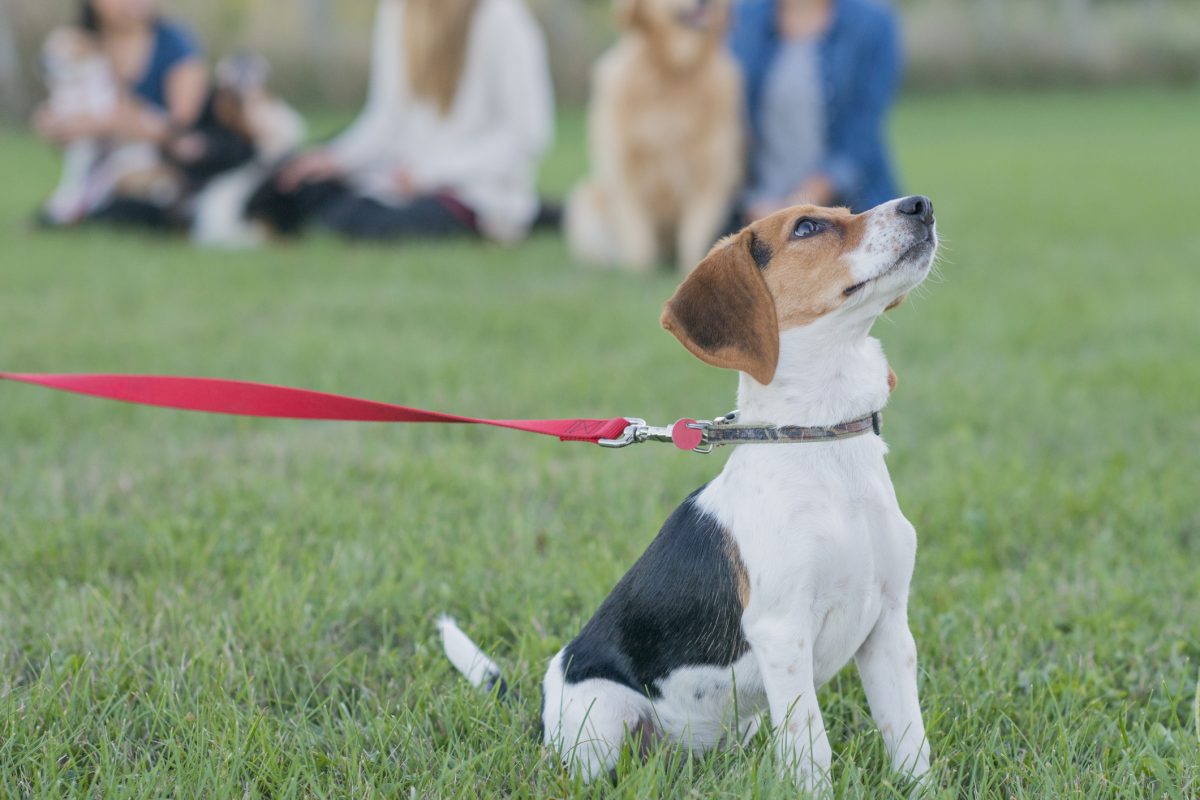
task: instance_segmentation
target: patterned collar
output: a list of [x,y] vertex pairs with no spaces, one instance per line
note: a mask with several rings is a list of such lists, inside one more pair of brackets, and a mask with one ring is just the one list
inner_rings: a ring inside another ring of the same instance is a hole
[[875,411],[854,419],[829,426],[784,426],[741,424],[733,422],[736,418],[735,412],[713,421],[711,425],[702,430],[703,437],[699,447],[751,443],[806,443],[834,441],[856,437],[869,433],[880,435],[882,427],[882,412]]
[[607,447],[623,447],[648,441],[671,442],[680,449],[700,453],[710,453],[717,446],[743,444],[790,444],[828,442],[857,437],[868,433],[881,434],[882,422],[882,411],[875,411],[848,421],[828,426],[785,426],[742,424],[736,423],[739,412],[735,411],[713,420],[680,419],[670,427],[650,426],[643,419],[627,418],[629,424],[619,438],[598,440],[599,445]]

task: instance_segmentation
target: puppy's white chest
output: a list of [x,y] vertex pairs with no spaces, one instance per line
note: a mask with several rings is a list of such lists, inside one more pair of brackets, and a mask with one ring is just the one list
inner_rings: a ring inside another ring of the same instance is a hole
[[749,599],[744,618],[745,625],[763,619],[777,620],[782,627],[809,631],[814,670],[818,685],[833,676],[854,654],[871,631],[889,595],[906,594],[915,555],[915,534],[899,509],[882,457],[882,441],[867,437],[849,442],[817,445],[743,447],[731,457],[726,469],[700,497],[702,505],[726,525],[737,545],[749,582]]

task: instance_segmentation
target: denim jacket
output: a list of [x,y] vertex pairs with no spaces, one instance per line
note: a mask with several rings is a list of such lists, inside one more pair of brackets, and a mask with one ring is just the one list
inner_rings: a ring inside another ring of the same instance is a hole
[[[857,213],[898,195],[884,137],[887,112],[892,104],[901,79],[901,56],[896,19],[891,9],[873,0],[833,0],[833,18],[821,38],[819,55],[823,86],[827,138],[822,173],[832,181],[840,201]],[[757,137],[763,87],[780,43],[776,25],[776,0],[739,0],[733,4],[733,23],[728,44],[743,71],[751,132]]]

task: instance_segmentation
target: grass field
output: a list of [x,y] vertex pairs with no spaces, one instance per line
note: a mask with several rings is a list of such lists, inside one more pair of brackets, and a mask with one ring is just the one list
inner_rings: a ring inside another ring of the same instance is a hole
[[[623,763],[617,785],[576,785],[533,740],[543,662],[571,637],[685,494],[720,470],[724,455],[689,456],[660,445],[614,452],[497,430],[256,421],[141,409],[0,383],[0,797],[792,797],[775,777],[769,741],[697,761],[659,751],[645,764]],[[1197,797],[1200,793],[1200,359],[1199,94],[1146,93],[920,98],[905,102],[894,127],[906,187],[933,196],[947,247],[942,279],[876,326],[901,380],[887,418],[890,465],[902,505],[922,536],[910,616],[921,654],[922,695],[940,797]],[[181,244],[110,233],[32,234],[23,221],[54,173],[51,154],[22,134],[0,133],[0,370],[165,372],[265,380],[484,416],[639,415],[658,421],[720,413],[733,403],[734,377],[695,362],[656,323],[676,279],[593,273],[571,266],[559,239],[543,235],[520,247],[347,247],[323,237],[253,253],[200,253]],[[899,797],[853,668],[820,692],[835,751],[835,781],[846,797]],[[507,707],[476,696],[442,659],[432,622],[439,611],[451,611],[504,665],[523,698]],[[544,181],[559,192],[581,171],[580,126],[567,119]]]

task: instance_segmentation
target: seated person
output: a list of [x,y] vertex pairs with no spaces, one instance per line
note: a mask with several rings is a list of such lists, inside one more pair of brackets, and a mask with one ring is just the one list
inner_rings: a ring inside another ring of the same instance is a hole
[[751,132],[750,181],[742,200],[742,217],[748,222],[793,204],[846,205],[857,213],[898,195],[883,131],[900,82],[901,62],[895,13],[875,0],[742,0],[734,5],[730,47],[743,68]]
[[350,128],[327,145],[297,156],[261,187],[249,204],[248,213],[280,233],[295,233],[311,220],[347,237],[379,239],[418,236],[478,235],[509,242],[524,237],[539,212],[535,173],[552,134],[553,101],[543,39],[531,14],[520,0],[380,0],[375,24],[369,94],[365,109]]
[[167,173],[160,172],[160,152],[180,130],[190,128],[200,116],[209,90],[206,69],[195,40],[185,28],[158,16],[153,0],[82,0],[79,29],[62,29],[51,36],[43,50],[52,97],[35,112],[35,127],[42,137],[67,149],[63,180],[41,215],[45,222],[64,225],[86,217],[124,217],[119,199],[123,186],[161,187]]

